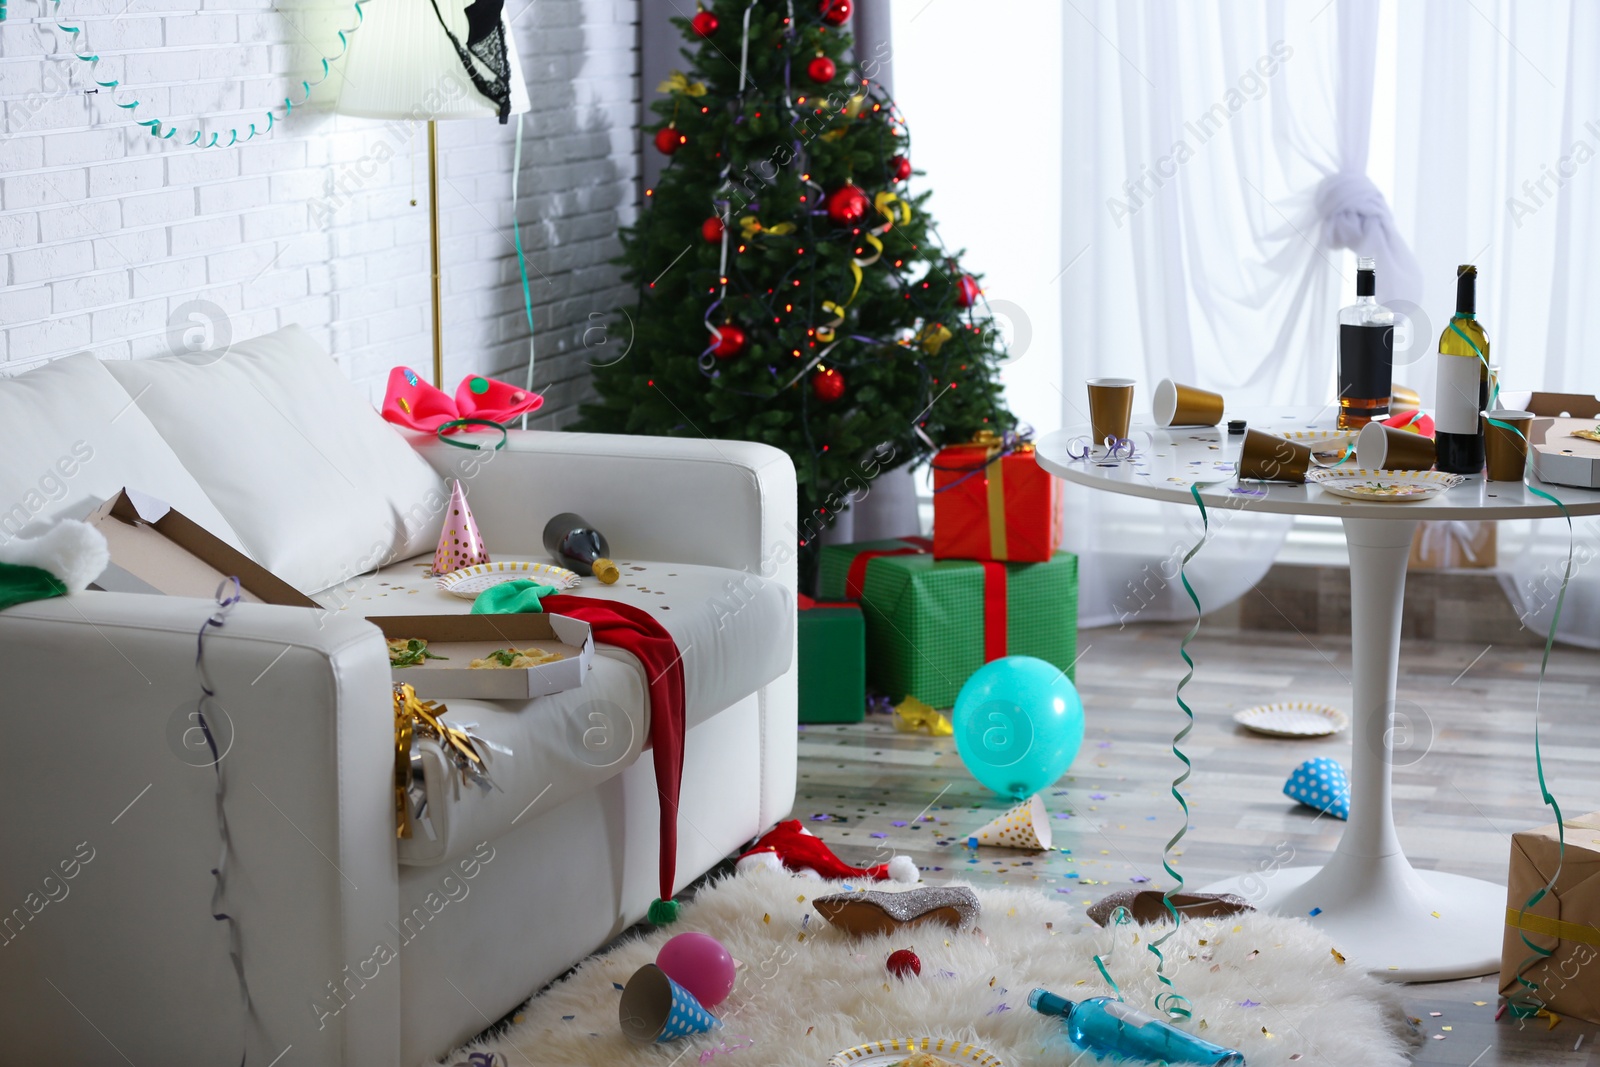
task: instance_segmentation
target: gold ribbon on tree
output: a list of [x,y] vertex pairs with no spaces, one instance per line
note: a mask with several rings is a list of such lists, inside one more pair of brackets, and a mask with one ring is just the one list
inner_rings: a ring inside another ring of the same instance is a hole
[[[895,225],[895,206],[899,206],[900,224],[909,223],[912,213],[910,204],[894,193],[886,190],[878,193],[874,198],[874,207],[887,221],[862,235],[863,241],[874,249],[873,254],[865,258],[856,255],[852,256],[850,267],[854,281],[851,295],[842,305],[827,300],[821,305],[824,311],[835,316],[833,320],[817,328],[816,337],[826,343],[834,338],[834,328],[844,322],[844,311],[856,299],[863,282],[864,268],[877,263],[885,251],[880,237]],[[931,353],[937,355],[937,348]]]
[[756,216],[748,215],[740,218],[739,222],[744,240],[750,242],[757,234],[764,233],[776,236],[784,236],[796,232],[795,223],[784,221],[769,227],[763,225]]
[[658,84],[657,93],[680,93],[693,97],[703,97],[707,92],[707,87],[703,82],[695,81],[691,83],[681,71],[673,70],[667,79]]

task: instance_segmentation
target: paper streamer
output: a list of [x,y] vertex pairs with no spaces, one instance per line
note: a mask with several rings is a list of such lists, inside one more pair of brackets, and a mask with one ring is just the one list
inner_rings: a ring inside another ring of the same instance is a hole
[[[274,110],[265,111],[265,127],[258,130],[256,122],[249,123],[247,131],[242,132],[238,127],[230,127],[228,140],[222,142],[220,131],[211,132],[209,141],[202,142],[206,132],[197,125],[190,140],[180,143],[187,147],[230,147],[270,132],[276,121]],[[353,5],[356,17],[356,26],[336,31],[341,45],[332,56],[319,56],[321,75],[314,81],[301,80],[302,98],[298,103],[303,106],[309,99],[312,89],[322,84],[329,77],[331,64],[341,58],[348,49],[349,35],[358,31],[364,19],[361,0],[357,0]],[[72,36],[71,51],[76,58],[89,64],[91,78],[96,74],[100,55],[80,52],[78,48],[78,36],[82,31],[81,27],[57,23],[58,28]],[[149,129],[151,135],[160,140],[171,140],[180,132],[177,125],[157,117],[135,123]],[[136,117],[142,102],[136,99],[129,103],[115,103],[116,107],[131,112]],[[96,80],[95,85],[116,91],[120,86],[119,80]],[[296,102],[289,97],[284,97],[283,112],[285,119],[291,114]],[[61,0],[52,0],[52,11],[58,15]]]
[[229,577],[219,584],[215,594],[217,609],[201,625],[198,632],[195,671],[202,693],[196,705],[195,717],[212,757],[211,765],[215,775],[214,803],[220,844],[219,859],[211,871],[214,883],[210,904],[212,919],[228,924],[229,954],[236,974],[243,1010],[241,1022],[241,1067],[247,1060],[246,1034],[253,1014],[253,1006],[242,958],[242,936],[239,922],[221,908],[226,888],[227,862],[231,848],[231,837],[225,806],[226,787],[221,768],[224,753],[219,750],[205,710],[216,694],[204,661],[204,641],[209,628],[222,628],[231,609],[243,599],[238,577]]
[[[1555,606],[1544,646],[1535,692],[1535,745],[1536,771],[1542,802],[1554,812],[1558,837],[1558,861],[1547,883],[1530,896],[1518,913],[1519,937],[1531,953],[1518,966],[1515,978],[1524,991],[1506,999],[1514,1018],[1532,1018],[1546,1011],[1546,1005],[1538,994],[1539,985],[1525,977],[1526,971],[1535,964],[1554,955],[1554,948],[1548,949],[1530,940],[1522,923],[1527,917],[1527,911],[1553,892],[1564,863],[1565,838],[1563,817],[1558,803],[1548,787],[1542,761],[1541,730],[1542,687],[1570,579],[1575,551],[1575,534],[1571,516],[1561,500],[1529,483],[1527,487],[1533,494],[1556,505],[1569,527],[1569,549]],[[1451,319],[1450,327],[1474,352],[1488,373],[1489,365],[1485,354],[1456,323],[1455,318],[1475,318],[1475,313],[1459,312]],[[1489,414],[1486,419],[1492,426],[1512,432],[1527,441],[1520,429]],[[1495,410],[1500,392],[1498,381],[1491,373],[1490,380],[1494,383],[1489,402],[1489,411]]]
[[1113,910],[1108,921],[1108,927],[1111,937],[1111,948],[1104,955],[1096,954],[1093,958],[1096,967],[1119,1001],[1125,1001],[1123,993],[1104,962],[1114,956],[1117,926],[1131,925],[1133,921],[1130,911],[1125,907],[1119,906]]
[[[527,262],[520,234],[520,224],[517,211],[519,183],[523,143],[524,115],[519,113],[517,119],[511,188],[511,207],[513,219],[514,244],[518,259],[525,314],[529,330],[529,349],[525,387],[528,393],[534,392],[535,351],[535,327]],[[527,429],[528,414],[524,413],[521,418],[521,429]]]
[[1158,959],[1157,978],[1168,990],[1157,994],[1154,1000],[1155,1008],[1174,1018],[1189,1018],[1192,1014],[1188,999],[1177,993],[1165,971],[1165,960],[1160,947],[1177,932],[1183,918],[1171,899],[1183,890],[1184,878],[1171,864],[1171,851],[1188,833],[1191,812],[1179,788],[1192,774],[1192,763],[1179,746],[1193,729],[1194,713],[1182,697],[1182,692],[1195,675],[1195,663],[1186,648],[1199,632],[1203,612],[1197,595],[1187,577],[1186,566],[1208,540],[1209,521],[1198,483],[1190,485],[1190,492],[1199,510],[1202,521],[1202,535],[1181,559],[1179,573],[1181,583],[1197,612],[1196,621],[1180,643],[1180,655],[1189,669],[1177,684],[1175,698],[1187,721],[1173,737],[1172,752],[1183,763],[1183,771],[1172,781],[1171,792],[1183,812],[1184,824],[1163,848],[1163,867],[1176,884],[1163,895],[1163,902],[1173,921],[1173,928],[1162,936],[1148,943],[1147,948]]

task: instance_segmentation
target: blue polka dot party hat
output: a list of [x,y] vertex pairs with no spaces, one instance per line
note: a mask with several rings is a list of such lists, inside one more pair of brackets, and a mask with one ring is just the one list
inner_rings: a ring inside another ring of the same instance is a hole
[[646,964],[635,973],[624,989],[619,1006],[619,1023],[627,1036],[642,1043],[665,1043],[721,1027],[721,1022],[701,1005],[689,991],[672,979],[656,964]]
[[1290,775],[1283,788],[1284,794],[1305,805],[1343,820],[1349,820],[1350,790],[1347,774],[1339,763],[1329,757],[1317,757],[1305,761]]

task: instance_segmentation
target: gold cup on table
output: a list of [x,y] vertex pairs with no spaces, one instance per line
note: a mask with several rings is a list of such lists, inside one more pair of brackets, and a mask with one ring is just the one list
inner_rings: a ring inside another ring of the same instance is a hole
[[1216,426],[1222,419],[1224,411],[1224,399],[1220,394],[1178,383],[1171,379],[1163,379],[1154,390],[1153,413],[1157,425],[1164,428]]
[[1277,481],[1303,483],[1312,464],[1312,453],[1309,446],[1286,438],[1253,429],[1246,429],[1237,466],[1238,478],[1242,480]]
[[1092,440],[1095,447],[1103,444],[1107,438],[1126,439],[1129,435],[1135,381],[1130,378],[1094,378],[1087,381]]
[[[1527,411],[1490,411],[1482,414],[1486,463],[1486,481],[1523,481],[1528,455],[1528,439],[1534,414]],[[1503,423],[1515,429],[1506,429],[1493,423]]]
[[1359,433],[1356,440],[1356,458],[1360,468],[1373,470],[1431,470],[1436,462],[1435,442],[1422,434],[1370,421]]

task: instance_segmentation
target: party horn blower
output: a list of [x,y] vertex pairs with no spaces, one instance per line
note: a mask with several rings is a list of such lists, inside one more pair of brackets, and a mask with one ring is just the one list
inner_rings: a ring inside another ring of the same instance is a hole
[[1039,851],[1050,850],[1052,833],[1048,815],[1041,797],[1036,794],[993,820],[967,837],[969,847],[992,846]]
[[721,1027],[721,1022],[707,1011],[685,988],[672,979],[657,964],[646,964],[637,971],[625,986],[619,1004],[619,1024],[627,1037],[641,1043],[664,1043]]
[[491,562],[459,479],[455,480],[434,558],[432,570],[434,575],[440,576],[465,567]]

